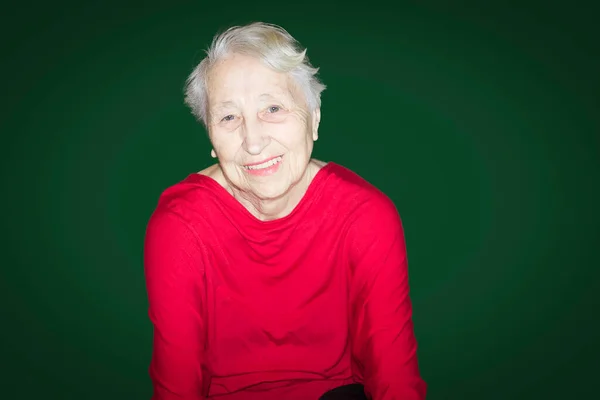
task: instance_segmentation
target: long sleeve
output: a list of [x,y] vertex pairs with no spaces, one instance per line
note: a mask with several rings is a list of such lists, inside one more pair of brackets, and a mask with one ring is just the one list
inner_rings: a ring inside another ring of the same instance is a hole
[[202,365],[205,334],[203,306],[204,302],[204,285],[199,244],[195,235],[177,215],[159,208],[151,217],[147,227],[144,248],[144,265],[149,306],[149,316],[154,328],[152,357],[149,371],[154,391],[153,400],[169,400],[173,399],[197,400],[202,399],[203,388]]
[[400,218],[393,203],[386,196],[382,195],[363,205],[352,224],[349,237],[351,245],[350,254],[353,273],[351,285],[351,321],[353,345],[353,355],[357,374],[364,382],[366,394],[374,400],[424,400],[426,395],[426,384],[421,378],[417,361],[417,345],[413,330],[411,301],[409,295],[408,270],[404,234]]

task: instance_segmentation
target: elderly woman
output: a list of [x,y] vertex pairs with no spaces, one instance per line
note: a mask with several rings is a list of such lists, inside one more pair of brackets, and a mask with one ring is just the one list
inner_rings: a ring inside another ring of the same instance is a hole
[[311,158],[314,141],[318,140],[320,116],[320,94],[324,89],[300,44],[281,27],[263,23],[254,23],[246,26],[234,27],[215,37],[205,59],[191,73],[186,88],[186,101],[195,116],[206,126],[217,163],[164,190],[147,227],[145,246],[145,270],[149,303],[149,315],[154,327],[153,351],[150,370],[155,400],[185,399],[260,400],[282,399],[369,398],[375,400],[416,400],[425,398],[426,386],[419,373],[410,304],[405,242],[401,221],[392,200],[360,177],[341,165]]

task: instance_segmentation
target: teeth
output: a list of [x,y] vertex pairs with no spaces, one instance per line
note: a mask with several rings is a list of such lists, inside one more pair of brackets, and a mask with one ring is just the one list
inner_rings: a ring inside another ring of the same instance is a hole
[[261,164],[250,166],[244,166],[245,169],[252,170],[262,169],[267,168],[281,162],[282,158],[281,156]]

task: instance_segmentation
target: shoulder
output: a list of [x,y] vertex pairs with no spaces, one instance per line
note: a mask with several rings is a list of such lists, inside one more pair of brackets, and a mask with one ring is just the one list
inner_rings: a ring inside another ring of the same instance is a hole
[[178,214],[184,217],[192,211],[197,209],[199,205],[209,198],[215,196],[217,183],[209,177],[198,173],[192,173],[180,181],[165,188],[159,196],[155,212],[163,212],[167,211]]
[[347,234],[346,238],[350,259],[353,265],[361,265],[365,267],[363,271],[371,273],[377,268],[382,268],[384,258],[395,257],[402,260],[406,253],[402,223],[399,213],[392,199],[379,189],[356,173],[344,167],[336,166],[333,171],[340,183],[339,199],[350,209],[347,215]]
[[183,229],[193,229],[203,218],[203,214],[210,212],[210,205],[217,202],[211,200],[218,195],[218,183],[214,182],[209,177],[196,173],[192,173],[178,182],[167,187],[160,193],[157,203],[148,221],[148,229],[154,228],[154,230],[168,226],[172,227],[179,226]]
[[350,254],[355,260],[380,249],[384,254],[395,246],[404,252],[404,232],[400,215],[396,206],[389,196],[362,177],[350,169],[337,165],[333,165],[330,172],[338,183],[332,186],[337,187],[335,195],[336,200],[333,208],[339,217],[343,216],[347,230],[347,238]]
[[336,196],[347,205],[351,209],[355,219],[365,220],[366,222],[379,223],[395,219],[399,217],[397,208],[391,198],[378,188],[357,173],[346,167],[336,164],[332,164],[330,170],[330,174],[335,182],[336,192]]

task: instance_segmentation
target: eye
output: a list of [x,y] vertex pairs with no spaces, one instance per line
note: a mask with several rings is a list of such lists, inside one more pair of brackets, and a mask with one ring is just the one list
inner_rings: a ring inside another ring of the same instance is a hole
[[281,110],[282,109],[278,106],[272,106],[268,107],[267,111],[270,113],[275,113]]
[[223,117],[221,121],[224,122],[232,121],[235,117],[232,115],[228,115],[224,117]]

